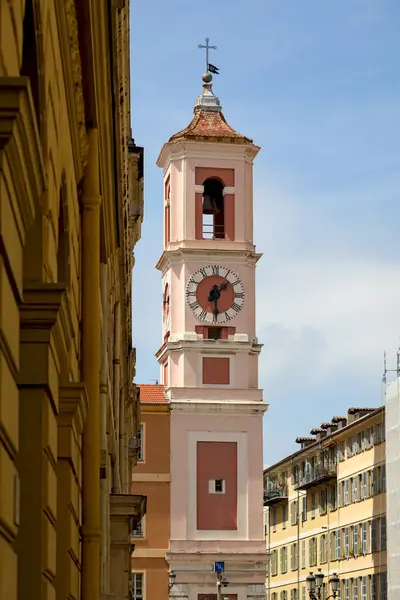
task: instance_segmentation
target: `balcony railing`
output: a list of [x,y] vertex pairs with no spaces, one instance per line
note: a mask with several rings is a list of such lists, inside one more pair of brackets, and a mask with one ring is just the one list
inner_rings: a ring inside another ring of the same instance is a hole
[[220,225],[214,224],[213,222],[211,223],[203,223],[203,239],[224,239],[225,236],[224,225]]
[[304,490],[324,483],[337,477],[337,471],[336,464],[326,464],[322,463],[316,465],[308,470],[303,474],[299,474],[299,475],[296,481],[294,481],[294,489],[298,490],[303,489]]
[[264,506],[271,506],[278,503],[282,501],[287,501],[288,499],[287,489],[286,486],[279,486],[278,485],[269,487],[267,490],[264,490]]

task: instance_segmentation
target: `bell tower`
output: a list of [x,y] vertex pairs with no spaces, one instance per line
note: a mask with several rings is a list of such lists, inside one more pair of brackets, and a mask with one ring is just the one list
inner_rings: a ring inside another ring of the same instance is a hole
[[255,269],[261,255],[257,254],[253,239],[253,161],[260,149],[248,138],[235,131],[224,118],[219,100],[213,93],[211,72],[203,74],[203,91],[195,103],[193,119],[186,128],[172,136],[162,149],[157,163],[164,171],[164,249],[157,266],[162,274],[163,296],[163,323],[162,344],[157,354],[166,396],[170,405],[171,479],[170,542],[167,561],[176,578],[169,596],[200,600],[218,593],[223,577],[228,584],[222,594],[231,600],[264,599],[266,555],[263,521],[262,417],[267,408],[258,385],[258,359],[261,349],[256,333],[255,304]]

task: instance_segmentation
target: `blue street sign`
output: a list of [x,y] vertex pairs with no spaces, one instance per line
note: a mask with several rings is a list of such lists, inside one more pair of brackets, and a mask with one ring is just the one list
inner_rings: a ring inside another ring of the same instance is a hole
[[222,561],[217,561],[219,562],[214,562],[214,572],[217,573],[224,573],[225,569],[225,563]]

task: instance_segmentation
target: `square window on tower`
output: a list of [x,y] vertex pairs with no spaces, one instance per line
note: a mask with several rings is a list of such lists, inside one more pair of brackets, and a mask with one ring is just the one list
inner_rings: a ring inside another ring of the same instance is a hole
[[218,479],[213,479],[209,481],[209,493],[212,494],[225,494],[225,480],[221,478],[216,478]]

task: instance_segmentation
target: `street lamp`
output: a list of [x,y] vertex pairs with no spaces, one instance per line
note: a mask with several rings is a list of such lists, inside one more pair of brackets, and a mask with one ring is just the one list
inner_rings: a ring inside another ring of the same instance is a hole
[[[309,595],[310,600],[321,600],[322,596],[322,592],[324,575],[319,568],[318,571],[315,575],[312,572],[307,576],[306,581],[307,588]],[[333,574],[329,581],[332,590],[332,594],[326,598],[326,600],[333,599],[337,598],[338,590],[339,590],[340,580],[336,573]]]
[[172,570],[169,571],[169,576],[168,591],[170,592],[175,583],[176,575],[174,571]]

